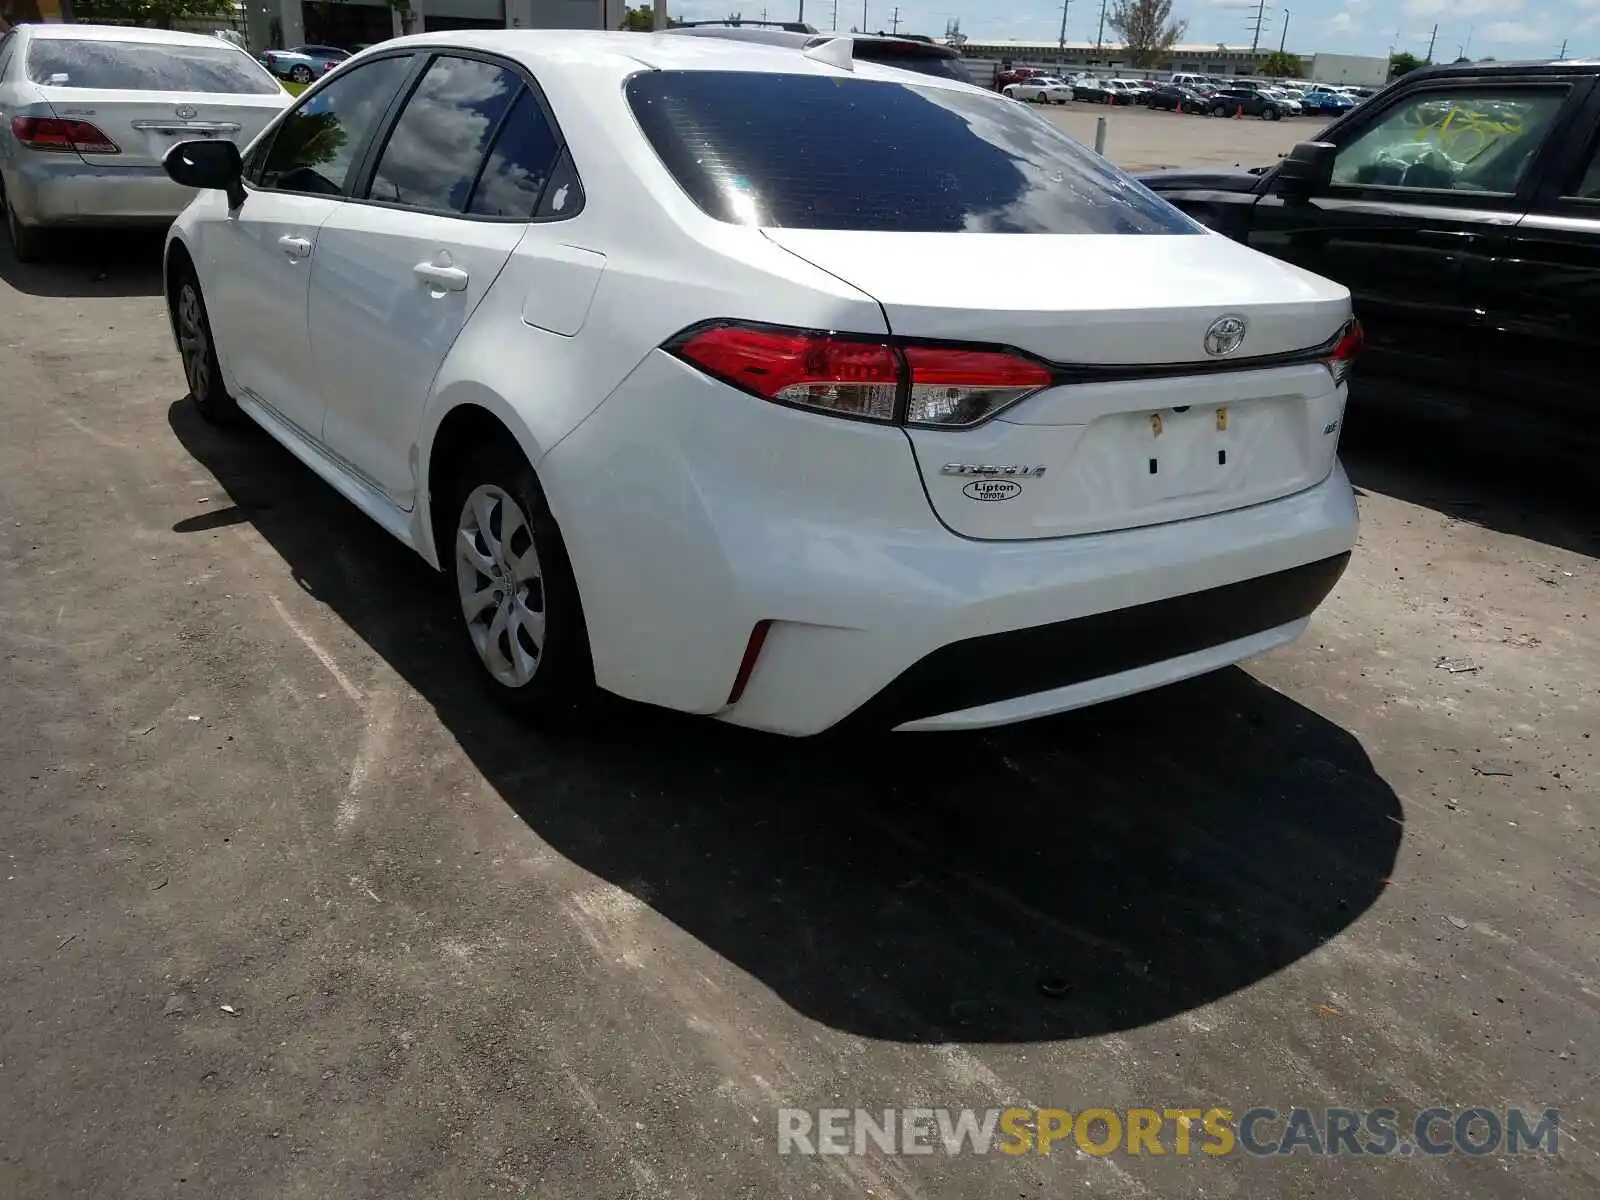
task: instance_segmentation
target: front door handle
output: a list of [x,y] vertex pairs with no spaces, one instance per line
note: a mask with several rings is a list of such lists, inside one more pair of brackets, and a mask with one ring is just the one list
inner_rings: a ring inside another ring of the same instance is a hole
[[468,287],[470,276],[466,270],[453,266],[424,262],[415,265],[413,269],[417,278],[432,288],[444,291],[463,291]]
[[290,258],[297,259],[309,256],[312,249],[312,245],[309,239],[286,234],[278,239],[278,244]]

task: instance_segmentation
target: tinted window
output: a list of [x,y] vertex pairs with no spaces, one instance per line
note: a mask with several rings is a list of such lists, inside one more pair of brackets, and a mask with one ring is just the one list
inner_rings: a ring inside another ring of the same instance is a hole
[[358,67],[315,92],[283,121],[274,137],[259,179],[261,186],[289,191],[331,195],[340,194],[357,151],[375,123],[384,115],[411,64],[410,57],[380,59]]
[[538,220],[552,220],[568,218],[582,210],[585,202],[585,194],[571,157],[570,150],[564,150],[552,174],[536,215]]
[[1423,91],[1401,100],[1337,153],[1332,180],[1338,184],[1499,193],[1514,193],[1565,100],[1566,87],[1508,90],[1477,87]]
[[683,189],[708,215],[735,224],[801,228],[938,232],[1067,233],[1197,233],[1200,227],[1032,112],[997,96],[938,86],[806,75],[717,71],[656,71],[633,76],[626,87],[631,106],[649,141]]
[[242,51],[219,40],[215,46],[206,46],[38,37],[31,43],[27,57],[28,76],[34,83],[53,87],[242,94],[273,94],[282,90],[272,76]]
[[532,93],[524,88],[499,133],[473,193],[468,211],[481,216],[532,218],[559,153],[559,140]]
[[900,69],[932,76],[971,82],[970,77],[959,57],[941,54],[935,51],[892,43],[858,40],[854,42],[853,58],[877,62]]
[[519,77],[507,69],[481,61],[440,56],[429,67],[401,113],[380,158],[369,192],[371,198],[419,208],[455,212],[464,212],[489,142],[523,86]]

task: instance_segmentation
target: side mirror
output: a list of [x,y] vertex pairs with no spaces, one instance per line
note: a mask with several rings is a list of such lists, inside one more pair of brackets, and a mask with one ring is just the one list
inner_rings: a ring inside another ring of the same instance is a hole
[[183,141],[170,148],[163,158],[163,166],[168,176],[181,185],[192,188],[221,190],[227,193],[230,209],[237,209],[244,203],[246,196],[242,183],[243,164],[237,145],[229,139]]
[[1289,201],[1303,201],[1327,189],[1331,183],[1337,147],[1327,142],[1304,142],[1296,145],[1280,163],[1271,185],[1272,192]]

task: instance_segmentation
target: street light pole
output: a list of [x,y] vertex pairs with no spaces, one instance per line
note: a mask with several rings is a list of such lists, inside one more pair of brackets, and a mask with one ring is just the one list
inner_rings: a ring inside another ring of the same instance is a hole
[[1099,21],[1099,27],[1097,31],[1096,48],[1097,54],[1101,51],[1103,43],[1103,32],[1105,23],[1107,0],[1102,0],[1102,4]]
[[1280,38],[1280,55],[1285,49],[1287,30],[1289,26],[1290,14],[1290,10],[1284,7],[1283,12],[1283,25]]

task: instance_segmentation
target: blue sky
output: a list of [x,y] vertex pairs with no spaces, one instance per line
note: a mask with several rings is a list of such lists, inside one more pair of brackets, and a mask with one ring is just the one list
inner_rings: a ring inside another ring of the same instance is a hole
[[[1421,55],[1427,50],[1431,28],[1439,23],[1434,59],[1448,61],[1465,45],[1471,57],[1553,58],[1566,38],[1568,58],[1600,54],[1600,0],[1289,0],[1288,48],[1304,53],[1316,51],[1382,55],[1392,47]],[[901,30],[940,35],[949,19],[959,17],[968,36],[1051,39],[1058,36],[1061,8],[1048,0],[900,0]],[[1174,0],[1174,16],[1189,20],[1186,42],[1249,44],[1254,0]],[[687,18],[719,18],[738,11],[748,18],[795,19],[799,0],[668,0],[671,15]],[[1068,40],[1094,40],[1100,11],[1099,0],[1071,0],[1068,16]],[[831,26],[834,0],[805,0],[806,21],[822,30]],[[868,0],[868,28],[889,30],[893,0]],[[1264,45],[1278,45],[1285,5],[1271,3],[1261,39]],[[844,28],[861,24],[861,0],[839,0],[839,25]]]

